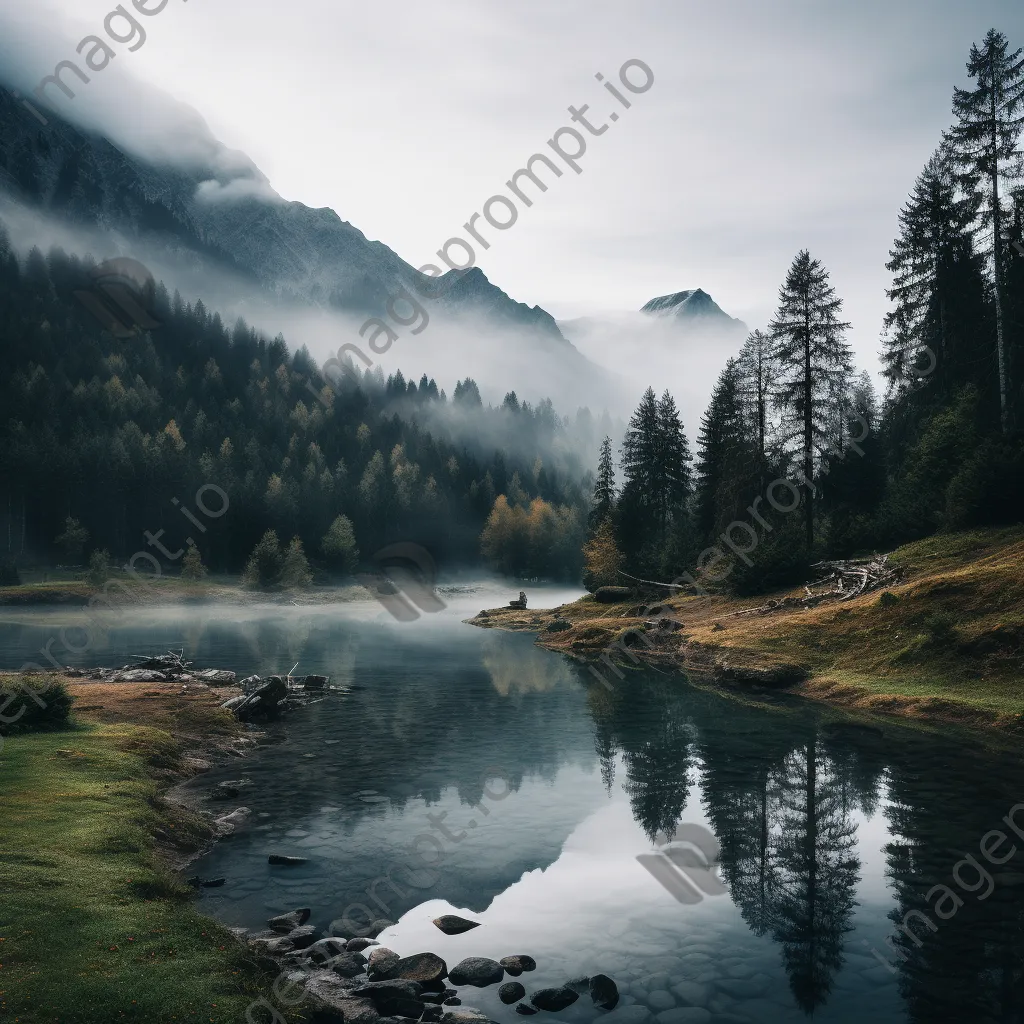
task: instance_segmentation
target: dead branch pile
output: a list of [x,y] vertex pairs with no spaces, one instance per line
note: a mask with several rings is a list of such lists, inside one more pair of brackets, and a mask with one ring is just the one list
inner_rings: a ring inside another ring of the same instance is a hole
[[758,614],[765,615],[784,608],[801,607],[810,608],[829,601],[848,601],[861,595],[895,583],[899,577],[897,570],[889,564],[889,554],[869,558],[818,562],[811,566],[817,573],[818,579],[813,583],[804,586],[805,596],[769,600],[762,605],[734,613],[738,616]]

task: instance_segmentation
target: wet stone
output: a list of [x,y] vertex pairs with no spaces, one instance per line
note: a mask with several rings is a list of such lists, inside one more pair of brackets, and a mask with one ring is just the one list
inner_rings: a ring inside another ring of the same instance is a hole
[[619,993],[615,982],[605,974],[598,974],[591,977],[589,981],[589,993],[595,1006],[607,1010],[613,1010],[619,1001]]
[[512,976],[517,976],[523,972],[527,972],[535,970],[537,965],[535,959],[525,954],[506,956],[497,962]]
[[474,928],[479,927],[479,923],[467,920],[456,915],[444,915],[433,920],[433,924],[443,932],[448,935],[454,935],[461,934]]
[[508,982],[500,986],[498,990],[498,996],[501,1001],[506,1004],[512,1004],[524,998],[526,994],[526,990],[524,986],[517,982]]
[[579,993],[567,986],[563,986],[556,988],[541,989],[531,995],[530,1002],[539,1009],[551,1012],[557,1012],[569,1006],[579,998]]
[[286,934],[296,928],[306,924],[311,914],[311,908],[301,908],[272,918],[267,922],[270,929],[277,932]]
[[502,981],[504,974],[504,968],[496,961],[481,957],[472,957],[463,960],[450,971],[449,978],[453,985],[469,985],[477,987],[485,987]]

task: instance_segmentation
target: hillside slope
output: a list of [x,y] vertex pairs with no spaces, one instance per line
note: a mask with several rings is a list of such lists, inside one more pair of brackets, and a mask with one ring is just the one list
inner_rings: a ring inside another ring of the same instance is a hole
[[[772,601],[802,596],[802,589],[744,600],[721,596],[668,598],[654,614],[682,623],[675,632],[652,624],[650,606],[601,604],[591,596],[559,609],[535,613],[498,610],[472,620],[477,625],[542,631],[537,643],[589,661],[607,657],[625,666],[632,660],[671,666],[730,685],[783,686],[808,696],[850,706],[972,725],[994,725],[1015,730],[1024,729],[1024,526],[936,536],[898,548],[890,558],[900,571],[900,582],[885,591],[808,607],[763,608]],[[604,668],[603,675],[614,683],[614,670]]]

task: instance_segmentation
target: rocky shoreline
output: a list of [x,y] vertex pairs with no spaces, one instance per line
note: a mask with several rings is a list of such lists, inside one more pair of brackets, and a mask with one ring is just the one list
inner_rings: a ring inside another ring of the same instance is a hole
[[[492,1024],[486,1013],[462,1001],[473,996],[467,989],[482,989],[496,985],[498,998],[522,1016],[561,1011],[587,995],[597,1010],[612,1011],[619,1004],[619,992],[614,980],[602,974],[572,979],[560,986],[535,989],[529,996],[525,984],[512,980],[536,969],[536,960],[527,954],[512,954],[497,960],[484,957],[467,957],[450,969],[436,953],[424,952],[402,957],[373,938],[393,923],[383,920],[372,923],[367,934],[346,938],[332,925],[329,935],[308,924],[312,909],[304,907],[270,919],[266,930],[251,933],[239,928],[234,933],[279,976],[274,991],[288,990],[279,996],[285,1005],[306,1004],[317,1013],[318,1024],[396,1024],[400,1021],[416,1020],[431,1024]],[[461,934],[480,925],[454,915],[444,915],[432,923],[446,934]]]

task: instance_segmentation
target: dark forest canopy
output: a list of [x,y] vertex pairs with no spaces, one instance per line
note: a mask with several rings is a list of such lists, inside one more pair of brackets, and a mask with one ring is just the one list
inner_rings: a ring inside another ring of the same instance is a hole
[[[297,535],[315,562],[339,515],[350,521],[364,557],[385,544],[408,540],[425,546],[441,564],[479,562],[481,532],[499,494],[515,494],[525,507],[537,499],[585,519],[591,478],[579,453],[589,460],[606,423],[581,410],[573,421],[559,417],[549,401],[532,407],[511,393],[498,409],[484,405],[473,380],[459,382],[450,401],[434,380],[406,381],[400,371],[385,381],[379,370],[343,376],[329,387],[306,350],[291,353],[282,336],[270,341],[240,320],[230,328],[200,301],[189,305],[159,285],[152,292],[152,313],[160,327],[123,338],[104,330],[72,293],[91,288],[92,259],[33,250],[20,262],[0,233],[0,330],[5,360],[0,389],[0,551],[15,561],[53,563],[104,548],[120,560],[141,549],[156,552],[143,533],[167,530],[162,542],[174,551],[192,535],[209,569],[240,572],[265,530],[274,529],[284,545]],[[203,485],[213,485],[230,497],[230,516],[200,535],[182,513]],[[67,517],[78,521],[86,539],[67,536]]]

